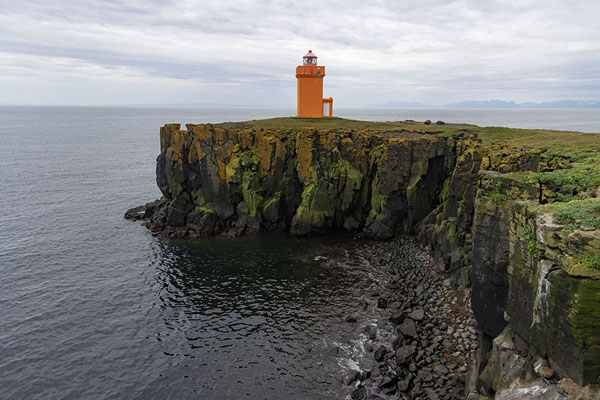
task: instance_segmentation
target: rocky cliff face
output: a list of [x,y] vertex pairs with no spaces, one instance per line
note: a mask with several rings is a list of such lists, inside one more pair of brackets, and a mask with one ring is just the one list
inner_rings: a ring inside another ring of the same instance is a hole
[[[398,129],[388,131],[345,129],[269,129],[238,124],[190,125],[183,131],[178,124],[161,127],[161,152],[157,160],[157,181],[164,198],[127,212],[127,218],[145,219],[148,227],[157,234],[181,237],[230,236],[282,229],[300,237],[340,229],[379,239],[391,238],[396,233],[415,233],[435,251],[438,267],[450,273],[453,286],[472,289],[472,305],[480,333],[480,351],[473,389],[489,395],[508,389],[515,378],[534,377],[533,362],[540,359],[556,378],[570,377],[578,384],[597,384],[600,376],[600,192],[600,176],[590,160],[589,168],[571,168],[571,157],[538,149],[526,150],[486,145],[467,129],[458,129],[449,134]],[[506,353],[502,343],[510,342],[510,354]]]
[[166,125],[161,130],[161,152],[157,160],[157,182],[164,199],[144,210],[153,231],[176,236],[204,236],[218,234],[233,236],[245,233],[282,229],[299,236],[315,234],[336,228],[354,232],[362,232],[365,236],[380,239],[390,238],[397,232],[411,232],[440,202],[440,195],[448,196],[449,188],[442,194],[444,181],[454,172],[456,159],[462,157],[470,160],[477,141],[399,131],[382,133],[364,131],[305,129],[296,131],[253,129],[208,125],[187,125],[187,130],[180,130],[179,125]]

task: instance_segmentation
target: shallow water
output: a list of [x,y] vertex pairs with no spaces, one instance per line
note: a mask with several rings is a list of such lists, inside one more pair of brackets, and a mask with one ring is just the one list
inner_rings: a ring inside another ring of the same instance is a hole
[[[360,259],[343,263],[328,263],[314,258],[356,244],[346,236],[299,240],[276,234],[233,241],[222,240],[176,241],[153,238],[143,226],[123,219],[124,210],[159,197],[154,174],[159,127],[168,122],[214,122],[290,115],[290,110],[204,109],[49,108],[4,107],[0,109],[0,351],[0,398],[98,398],[180,399],[189,398],[332,398],[346,394],[337,379],[361,357],[360,332],[343,322],[343,316],[355,310],[364,287],[377,286],[377,266]],[[371,318],[364,314],[360,324]]]

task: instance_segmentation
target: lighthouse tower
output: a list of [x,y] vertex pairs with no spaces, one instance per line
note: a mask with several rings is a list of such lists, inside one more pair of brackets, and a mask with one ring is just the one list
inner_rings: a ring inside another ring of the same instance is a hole
[[333,97],[323,98],[323,79],[325,75],[325,66],[317,66],[317,57],[310,49],[307,54],[303,56],[303,65],[297,66],[296,70],[297,86],[297,117],[304,118],[321,118],[325,116],[332,117],[332,109]]

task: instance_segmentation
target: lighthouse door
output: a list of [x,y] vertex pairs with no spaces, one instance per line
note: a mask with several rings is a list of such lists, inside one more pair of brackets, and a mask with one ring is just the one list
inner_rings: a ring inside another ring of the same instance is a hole
[[330,103],[323,102],[323,116],[327,116],[329,115],[329,111]]

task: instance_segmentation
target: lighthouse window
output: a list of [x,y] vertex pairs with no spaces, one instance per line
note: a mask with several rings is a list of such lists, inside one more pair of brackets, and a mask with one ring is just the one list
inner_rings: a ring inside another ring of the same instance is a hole
[[304,63],[307,64],[316,64],[316,58],[309,57],[305,57],[307,58],[304,58]]

